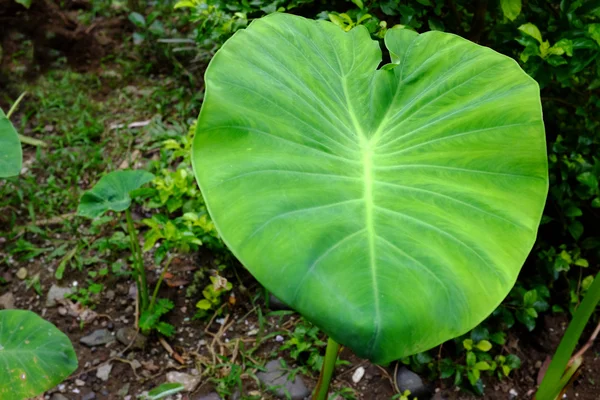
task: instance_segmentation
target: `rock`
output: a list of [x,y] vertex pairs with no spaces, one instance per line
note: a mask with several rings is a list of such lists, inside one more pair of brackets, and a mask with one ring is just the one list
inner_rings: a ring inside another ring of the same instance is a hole
[[75,385],[78,386],[85,386],[85,381],[78,379],[75,380]]
[[68,313],[68,311],[66,307],[61,306],[59,307],[58,308],[58,314],[62,316],[66,316]]
[[64,299],[66,295],[73,293],[73,289],[69,288],[60,287],[54,284],[53,284],[49,290],[47,296],[46,307],[54,307],[57,305],[57,301]]
[[99,329],[81,338],[79,342],[89,347],[100,346],[115,341],[115,338],[108,329]]
[[111,301],[115,298],[116,294],[115,291],[111,290],[107,290],[105,293],[105,298],[110,301]]
[[196,398],[193,400],[222,400],[220,396],[216,393],[213,392]]
[[128,394],[130,386],[130,383],[125,383],[117,393],[118,396],[120,397],[124,397]]
[[13,309],[15,308],[14,301],[14,297],[12,293],[8,292],[1,296],[0,297],[0,309]]
[[112,368],[112,364],[108,363],[101,366],[97,369],[97,371],[96,376],[103,381],[108,381]]
[[147,338],[143,335],[139,333],[136,334],[136,329],[129,327],[121,327],[116,333],[116,337],[118,341],[127,346],[134,340],[132,347],[134,349],[143,349],[145,346]]
[[363,377],[365,373],[365,368],[363,367],[358,367],[355,371],[352,376],[352,381],[355,383],[359,383]]
[[273,360],[265,365],[266,371],[257,373],[258,379],[278,397],[283,399],[287,398],[286,391],[292,400],[301,400],[310,395],[310,391],[306,386],[302,378],[297,375],[294,380],[289,380],[289,373],[283,369],[279,360]]
[[167,382],[174,383],[179,383],[184,385],[184,391],[193,392],[200,382],[201,378],[200,376],[195,376],[185,373],[175,371],[171,371],[167,373],[166,378]]
[[280,300],[275,296],[271,293],[269,296],[269,308],[274,311],[281,310],[291,310],[291,308],[286,304]]
[[133,314],[134,310],[134,307],[132,306],[128,306],[125,310],[125,314]]
[[54,393],[50,398],[50,400],[69,400],[68,398],[63,395],[59,393]]
[[16,275],[19,279],[23,280],[27,278],[28,273],[27,269],[23,267],[22,267],[17,271]]
[[402,394],[405,390],[409,390],[411,394],[410,399],[414,398],[425,399],[430,398],[431,394],[430,388],[425,385],[420,377],[415,373],[411,371],[407,368],[403,366],[399,368],[396,377],[396,381],[399,389]]
[[90,392],[85,395],[81,397],[81,400],[92,400],[96,399],[96,393],[94,392]]

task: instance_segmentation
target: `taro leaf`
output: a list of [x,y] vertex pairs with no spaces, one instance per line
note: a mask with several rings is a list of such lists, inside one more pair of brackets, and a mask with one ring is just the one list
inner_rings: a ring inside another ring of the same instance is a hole
[[4,178],[18,175],[21,169],[22,163],[22,153],[21,144],[17,133],[12,124],[0,108],[0,178]]
[[194,170],[215,225],[230,249],[263,285],[357,355],[382,363],[420,352],[472,329],[495,309],[509,291],[534,242],[547,192],[547,159],[538,85],[512,59],[451,34],[390,29],[384,38],[394,64],[378,70],[382,58],[379,44],[372,40],[362,25],[346,33],[331,23],[275,13],[256,21],[230,39],[213,59],[206,73],[207,90],[193,146]]
[[127,209],[131,203],[130,193],[135,190],[154,179],[154,175],[148,172],[139,170],[120,170],[111,172],[100,179],[92,189],[84,193],[81,199],[77,212],[78,215],[90,218],[96,218],[100,216],[105,212],[109,210],[118,211],[123,211]]
[[54,326],[31,311],[17,310],[0,311],[0,399],[20,399],[31,398],[57,385],[70,375],[77,367],[77,358],[69,338]]

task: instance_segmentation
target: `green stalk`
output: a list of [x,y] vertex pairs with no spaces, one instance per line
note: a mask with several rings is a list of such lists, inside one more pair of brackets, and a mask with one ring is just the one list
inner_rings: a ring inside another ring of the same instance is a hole
[[11,107],[6,115],[7,119],[9,119],[17,108],[19,104],[27,93],[28,92],[23,92]]
[[536,394],[536,400],[554,400],[559,394],[566,383],[562,378],[566,371],[568,363],[583,331],[588,321],[600,300],[600,273],[595,278],[585,297],[575,312],[573,318],[568,327],[547,370],[543,380]]
[[156,300],[160,286],[162,282],[170,264],[174,257],[169,257],[164,266],[158,281],[155,287],[152,298],[149,305],[149,309],[152,310]]
[[323,363],[319,379],[313,396],[313,400],[327,400],[330,383],[338,356],[340,345],[332,339],[329,338]]
[[133,255],[139,281],[138,282],[138,292],[140,295],[141,304],[140,305],[140,312],[146,311],[148,307],[148,288],[146,274],[143,262],[141,251],[139,244],[138,237],[129,208],[125,210],[125,212],[128,230],[130,238]]

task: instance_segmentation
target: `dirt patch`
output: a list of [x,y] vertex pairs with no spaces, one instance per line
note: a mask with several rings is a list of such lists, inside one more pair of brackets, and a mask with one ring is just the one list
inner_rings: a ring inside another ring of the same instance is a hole
[[0,83],[9,82],[8,76],[18,69],[26,69],[25,77],[32,78],[47,70],[57,58],[65,57],[71,68],[78,71],[86,71],[96,68],[104,56],[119,44],[122,34],[129,26],[125,18],[96,18],[92,24],[86,26],[77,19],[81,10],[91,6],[88,2],[70,1],[62,2],[60,6],[49,0],[33,1],[29,10],[12,0],[0,0],[0,45],[2,49],[0,65]]

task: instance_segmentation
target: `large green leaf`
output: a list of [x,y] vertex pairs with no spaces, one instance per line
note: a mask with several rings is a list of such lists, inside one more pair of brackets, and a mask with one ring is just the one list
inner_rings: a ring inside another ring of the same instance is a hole
[[109,210],[118,211],[124,211],[130,206],[131,202],[130,193],[135,190],[154,179],[154,175],[146,171],[138,170],[120,170],[111,172],[100,179],[92,189],[84,193],[81,199],[77,212],[78,215],[90,218],[96,218],[100,216],[105,212]]
[[18,135],[13,126],[4,113],[0,108],[0,178],[11,177],[19,174],[22,164],[22,153],[21,144]]
[[471,329],[492,312],[510,290],[534,242],[547,191],[547,159],[538,85],[511,59],[451,34],[432,32],[420,34],[406,30],[389,29],[384,41],[394,63],[378,70],[382,57],[380,48],[363,26],[346,33],[330,23],[277,13],[256,21],[228,41],[213,59],[206,73],[207,92],[199,119],[193,150],[194,170],[212,216],[223,239],[238,258],[269,290],[360,356],[385,362],[427,349]]
[[57,385],[70,375],[77,367],[77,359],[72,345],[68,337],[54,326],[31,311],[19,310],[0,311],[0,399],[22,399],[31,398]]

